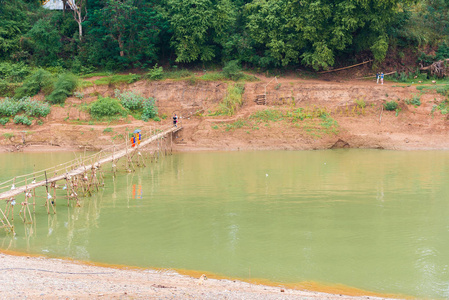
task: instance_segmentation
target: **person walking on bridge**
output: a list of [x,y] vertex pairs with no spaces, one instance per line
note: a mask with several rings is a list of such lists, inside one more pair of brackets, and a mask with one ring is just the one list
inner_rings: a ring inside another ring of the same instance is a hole
[[177,127],[178,118],[176,113],[175,115],[174,113],[173,119],[173,123],[174,127]]

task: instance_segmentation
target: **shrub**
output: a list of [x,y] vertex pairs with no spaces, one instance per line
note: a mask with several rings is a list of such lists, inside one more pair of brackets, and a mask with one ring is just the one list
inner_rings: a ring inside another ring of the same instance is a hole
[[143,104],[142,120],[147,121],[150,119],[156,119],[158,112],[158,110],[156,106],[155,105],[155,100],[152,98],[148,98]]
[[81,92],[74,92],[74,94],[73,95],[77,98],[81,100],[84,98],[84,94]]
[[240,84],[235,84],[231,85],[231,83],[228,87],[226,96],[223,100],[219,105],[219,110],[214,114],[217,115],[229,115],[229,116],[233,115],[238,108],[242,105],[242,95],[244,91],[244,86]]
[[19,100],[16,100],[11,98],[7,98],[0,102],[0,116],[9,116],[7,117],[14,116],[20,112],[25,112],[25,114],[31,116],[44,117],[48,115],[51,110],[48,104],[37,101],[27,97]]
[[143,111],[141,116],[142,120],[147,121],[156,117],[158,113],[158,109],[155,105],[155,99],[150,97],[151,98],[146,98],[140,95],[134,93],[130,91],[121,93],[120,90],[115,90],[115,95],[120,101],[123,107],[131,111],[138,112]]
[[398,107],[398,103],[395,101],[389,101],[384,104],[384,108],[388,111],[393,111],[397,109]]
[[441,113],[442,114],[444,115],[449,113],[449,101],[447,100],[446,100],[442,102],[437,106],[438,111],[439,109]]
[[243,72],[242,74],[241,68],[239,64],[238,60],[234,60],[227,62],[223,68],[222,72],[224,76],[230,79],[234,80],[238,80],[243,77]]
[[421,105],[420,96],[416,95],[413,95],[411,101],[410,99],[409,104],[411,104],[415,106],[419,106]]
[[133,111],[139,110],[143,108],[143,103],[146,99],[142,96],[134,93],[130,91],[128,92],[123,92],[123,93],[119,90],[118,89],[114,91],[115,93],[115,97],[120,100],[120,102],[124,108],[126,108]]
[[72,74],[67,73],[60,75],[58,79],[54,85],[54,89],[52,93],[45,99],[53,104],[63,104],[68,96],[70,96],[77,87],[78,80],[76,76]]
[[51,111],[50,107],[47,103],[43,103],[36,100],[33,100],[29,98],[25,98],[27,99],[21,100],[23,103],[23,108],[26,114],[31,116],[42,117],[46,117]]
[[21,98],[29,96],[34,96],[42,90],[48,93],[51,91],[53,83],[53,77],[51,73],[43,69],[39,69],[31,75],[26,78],[22,86],[17,89],[15,95],[16,98]]
[[0,115],[5,116],[11,117],[16,115],[17,113],[23,109],[22,103],[11,98],[5,98],[4,100],[0,102]]
[[9,122],[9,118],[7,117],[2,117],[4,118],[0,118],[0,123],[1,125],[5,125]]
[[18,63],[16,64],[7,62],[3,62],[1,63],[0,64],[0,77],[10,82],[22,82],[24,78],[30,74],[31,70],[26,64],[22,63]]
[[146,76],[148,79],[153,80],[159,80],[163,78],[163,67],[158,67],[156,62],[154,67],[151,69],[149,71]]
[[97,101],[93,102],[90,107],[90,114],[96,118],[109,117],[115,116],[123,113],[123,108],[120,104],[117,99],[111,98],[106,97],[106,98],[99,97]]
[[0,79],[0,96],[11,96],[13,95],[17,85],[19,84],[15,83],[10,83],[2,79]]
[[356,99],[355,102],[357,105],[357,107],[362,108],[362,109],[366,107],[366,101],[365,103],[364,99]]
[[27,116],[23,115],[16,115],[14,118],[14,123],[17,124],[23,124],[29,126],[32,124],[31,120],[29,120]]

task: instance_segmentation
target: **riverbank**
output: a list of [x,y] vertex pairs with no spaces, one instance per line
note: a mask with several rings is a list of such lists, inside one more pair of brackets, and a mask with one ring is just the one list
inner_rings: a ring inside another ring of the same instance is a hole
[[219,279],[203,279],[179,274],[169,270],[165,271],[146,269],[132,269],[97,266],[68,260],[28,256],[17,256],[0,252],[0,280],[1,284],[0,293],[0,299],[60,299],[64,298],[89,299],[175,299],[385,299],[371,296],[348,296],[340,294],[331,294],[255,284],[235,280]]
[[[0,151],[50,151],[97,150],[123,142],[125,137],[137,127],[144,132],[171,123],[171,114],[178,113],[183,129],[173,139],[175,151],[232,150],[311,150],[337,148],[360,148],[398,150],[449,150],[448,130],[449,126],[446,97],[436,92],[437,86],[407,85],[390,82],[380,85],[371,80],[306,80],[293,77],[278,79],[277,84],[268,84],[272,78],[260,77],[260,82],[246,82],[241,104],[232,116],[220,115],[219,108],[227,92],[227,82],[199,82],[194,85],[184,81],[168,81],[155,82],[141,81],[116,87],[94,85],[83,90],[85,96],[82,100],[74,97],[68,98],[64,106],[52,106],[52,112],[39,123],[35,119],[32,126],[18,125],[12,122],[0,127]],[[124,119],[100,120],[93,119],[84,108],[101,96],[111,96],[117,88],[124,91],[131,91],[157,100],[161,122],[144,122],[129,116]],[[254,100],[266,93],[266,105],[258,105]],[[387,111],[384,106],[388,101],[398,104],[395,110]],[[43,100],[43,95],[37,95],[36,99]]]

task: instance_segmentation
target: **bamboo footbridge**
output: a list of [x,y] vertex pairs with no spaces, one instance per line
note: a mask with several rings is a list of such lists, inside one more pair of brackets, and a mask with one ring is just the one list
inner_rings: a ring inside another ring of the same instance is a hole
[[[17,176],[0,184],[0,199],[6,202],[5,210],[0,209],[0,229],[4,228],[9,233],[14,233],[14,206],[21,206],[19,214],[23,221],[28,223],[32,221],[31,212],[29,206],[33,206],[33,212],[35,211],[36,199],[36,188],[46,187],[45,204],[48,213],[56,213],[56,190],[58,189],[66,191],[67,205],[70,205],[70,200],[74,200],[79,207],[79,200],[78,195],[85,196],[90,195],[92,191],[97,190],[103,185],[103,174],[101,169],[103,165],[110,163],[114,175],[117,169],[117,163],[121,158],[126,158],[125,165],[126,171],[131,172],[135,169],[133,165],[146,166],[144,157],[141,152],[152,146],[154,157],[170,153],[173,140],[173,134],[182,129],[181,124],[176,127],[170,125],[165,127],[153,128],[141,132],[141,141],[133,145],[125,137],[125,142],[112,146],[90,155],[81,157],[47,169],[34,172],[29,174]],[[21,195],[25,196],[23,202],[16,202],[16,198]],[[64,181],[63,188],[56,183]]]

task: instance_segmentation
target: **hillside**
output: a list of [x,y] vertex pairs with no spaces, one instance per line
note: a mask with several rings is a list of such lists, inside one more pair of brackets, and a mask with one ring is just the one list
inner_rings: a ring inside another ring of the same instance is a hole
[[[139,128],[145,131],[152,126],[171,122],[172,113],[182,116],[181,122],[184,128],[175,140],[175,151],[211,150],[266,150],[270,149],[303,150],[339,148],[367,148],[404,150],[427,149],[449,149],[448,133],[449,121],[446,114],[445,97],[436,92],[434,85],[402,84],[387,82],[383,85],[377,84],[374,79],[360,80],[351,79],[345,80],[339,77],[321,79],[301,79],[291,76],[270,82],[273,78],[258,76],[261,81],[244,83],[243,103],[232,116],[217,115],[220,104],[228,93],[229,82],[221,82],[177,80],[151,81],[142,80],[131,84],[122,84],[118,86],[94,85],[83,89],[84,98],[69,97],[64,106],[53,106],[50,114],[43,119],[43,124],[38,126],[35,121],[32,126],[9,124],[0,128],[0,143],[2,151],[33,151],[99,149],[122,141],[129,131]],[[113,96],[116,88],[125,91],[131,90],[146,97],[154,97],[162,119],[160,123],[154,121],[144,122],[129,116],[120,120],[103,122],[92,119],[85,109],[86,105],[96,100],[98,96]],[[265,94],[265,86],[267,95],[266,105],[257,105],[254,101],[257,96]],[[391,111],[384,110],[384,103],[394,101],[399,104],[398,109]],[[34,98],[42,100],[44,96],[39,94]],[[93,83],[96,78],[89,78]]]

